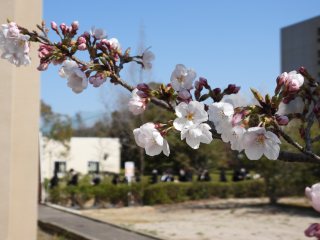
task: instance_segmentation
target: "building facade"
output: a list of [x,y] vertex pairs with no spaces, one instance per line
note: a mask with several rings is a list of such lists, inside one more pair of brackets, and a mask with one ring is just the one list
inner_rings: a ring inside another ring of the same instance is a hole
[[56,171],[59,177],[63,177],[71,168],[83,175],[93,173],[120,173],[121,144],[118,138],[106,138],[84,137],[72,137],[69,143],[66,145],[56,141],[41,137],[40,146],[41,174],[42,179],[46,178],[50,180]]
[[306,68],[313,77],[319,80],[320,78],[320,16],[319,16],[285,27],[281,29],[281,72],[286,72],[297,69],[302,66],[306,67]]

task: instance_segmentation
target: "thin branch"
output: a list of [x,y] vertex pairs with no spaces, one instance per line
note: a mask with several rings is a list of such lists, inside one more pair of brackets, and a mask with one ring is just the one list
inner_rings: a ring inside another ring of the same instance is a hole
[[[174,109],[168,105],[165,101],[152,97],[151,100],[151,102],[158,106],[163,108],[171,112],[174,112]],[[131,92],[134,90],[134,87],[126,83],[126,82],[116,75],[113,75],[112,77],[114,81],[115,84],[118,84],[122,86]]]
[[280,151],[279,155],[278,160],[288,162],[312,163],[316,163],[318,164],[320,163],[320,159],[315,159],[314,157],[307,155],[303,153],[296,153],[284,151]]
[[312,147],[311,134],[311,128],[314,122],[315,116],[315,114],[312,110],[307,119],[307,127],[305,129],[305,134],[306,150],[308,151],[312,151]]
[[308,157],[312,158],[314,160],[319,163],[320,163],[320,156],[319,156],[316,154],[303,148],[300,144],[295,141],[288,135],[278,127],[276,127],[276,129],[281,136],[290,144],[296,148],[301,152]]

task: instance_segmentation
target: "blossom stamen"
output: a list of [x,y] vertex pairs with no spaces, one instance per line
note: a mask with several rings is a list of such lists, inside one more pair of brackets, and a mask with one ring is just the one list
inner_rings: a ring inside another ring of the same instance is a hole
[[266,138],[264,134],[259,134],[256,138],[256,142],[261,145],[262,145],[266,142],[265,141]]
[[188,114],[187,112],[186,118],[187,120],[192,121],[194,117],[194,113],[189,112]]

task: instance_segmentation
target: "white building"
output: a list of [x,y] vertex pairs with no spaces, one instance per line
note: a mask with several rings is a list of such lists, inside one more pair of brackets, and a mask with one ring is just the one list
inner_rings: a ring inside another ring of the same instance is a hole
[[58,172],[58,176],[61,177],[68,171],[72,169],[82,174],[95,173],[120,173],[120,154],[121,146],[118,138],[106,138],[84,137],[72,137],[70,141],[67,145],[63,145],[62,143],[42,137],[40,137],[40,151],[41,175],[42,179],[46,178],[50,179],[56,170]]

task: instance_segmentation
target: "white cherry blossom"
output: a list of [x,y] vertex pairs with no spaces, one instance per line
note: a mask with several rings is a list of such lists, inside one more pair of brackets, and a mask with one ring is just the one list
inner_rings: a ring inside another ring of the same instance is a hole
[[134,137],[137,144],[139,146],[145,149],[146,154],[150,156],[154,156],[159,154],[162,152],[167,156],[169,156],[170,152],[169,146],[167,140],[163,138],[160,132],[155,128],[155,124],[149,122],[144,124],[139,128],[133,130]]
[[146,100],[145,98],[141,98],[138,94],[137,96],[138,89],[137,88],[132,91],[132,96],[128,104],[129,109],[134,115],[138,115],[144,112],[146,108]]
[[59,71],[59,75],[64,78],[67,78],[68,81],[67,84],[72,90],[73,92],[78,93],[82,92],[83,90],[87,88],[88,82],[88,80],[84,72],[81,70],[76,62],[69,60],[65,60],[67,61],[64,61],[62,66],[60,70]]
[[31,60],[28,54],[30,49],[29,48],[29,37],[30,36],[21,34],[19,29],[16,23],[12,22],[10,22],[10,23],[2,25],[0,31],[0,48],[2,53],[1,56],[4,59],[6,59],[13,64],[17,66],[26,65],[30,64]]
[[100,40],[106,37],[106,31],[104,29],[100,28],[98,28],[92,27],[90,33],[93,37],[99,40]]
[[194,81],[196,77],[196,73],[195,71],[191,69],[187,69],[183,64],[178,64],[172,73],[171,78],[171,84],[174,90],[176,91],[180,91],[184,89],[189,90],[191,89],[193,85],[193,81]]
[[232,117],[234,113],[234,109],[232,104],[224,102],[218,102],[210,105],[208,110],[209,120],[213,122],[215,126],[217,132],[221,134],[223,132],[227,129],[228,129],[232,128],[231,121]]
[[113,38],[112,38],[108,40],[108,42],[110,45],[110,47],[116,51],[121,52],[121,46],[119,41],[117,40],[119,39]]
[[185,128],[191,127],[191,126],[200,124],[208,120],[208,115],[204,108],[204,104],[196,101],[189,101],[191,102],[187,103],[182,102],[178,105],[175,107],[175,111],[177,118],[174,120],[173,125],[177,130],[181,131]]
[[266,129],[262,127],[253,127],[248,129],[243,138],[243,145],[245,152],[246,156],[251,160],[259,160],[264,154],[268,159],[272,160],[276,160],[278,158],[279,154],[281,141],[279,139],[275,134],[269,131],[266,131]]
[[312,188],[306,187],[305,192],[305,194],[307,197],[311,202],[312,206],[316,211],[320,212],[320,183],[319,183],[312,185]]
[[233,150],[241,151],[244,149],[243,144],[243,138],[246,131],[246,130],[244,127],[240,126],[236,126],[232,127],[231,125],[231,127],[229,130],[225,129],[221,136],[223,141],[226,142],[230,142],[232,151]]
[[294,113],[302,113],[305,105],[303,99],[300,97],[296,97],[295,99],[291,101],[287,104],[286,104],[282,102],[280,103],[278,112],[276,114],[283,115]]
[[204,123],[200,123],[202,124],[190,126],[192,127],[182,129],[181,134],[181,140],[186,139],[187,144],[192,148],[194,149],[198,149],[200,145],[200,143],[204,143],[207,144],[211,143],[212,139],[212,135],[210,131],[211,127],[208,124]]
[[154,53],[149,50],[148,50],[144,52],[142,56],[142,61],[144,69],[148,70],[152,68],[152,63],[151,63],[155,58],[155,57]]

